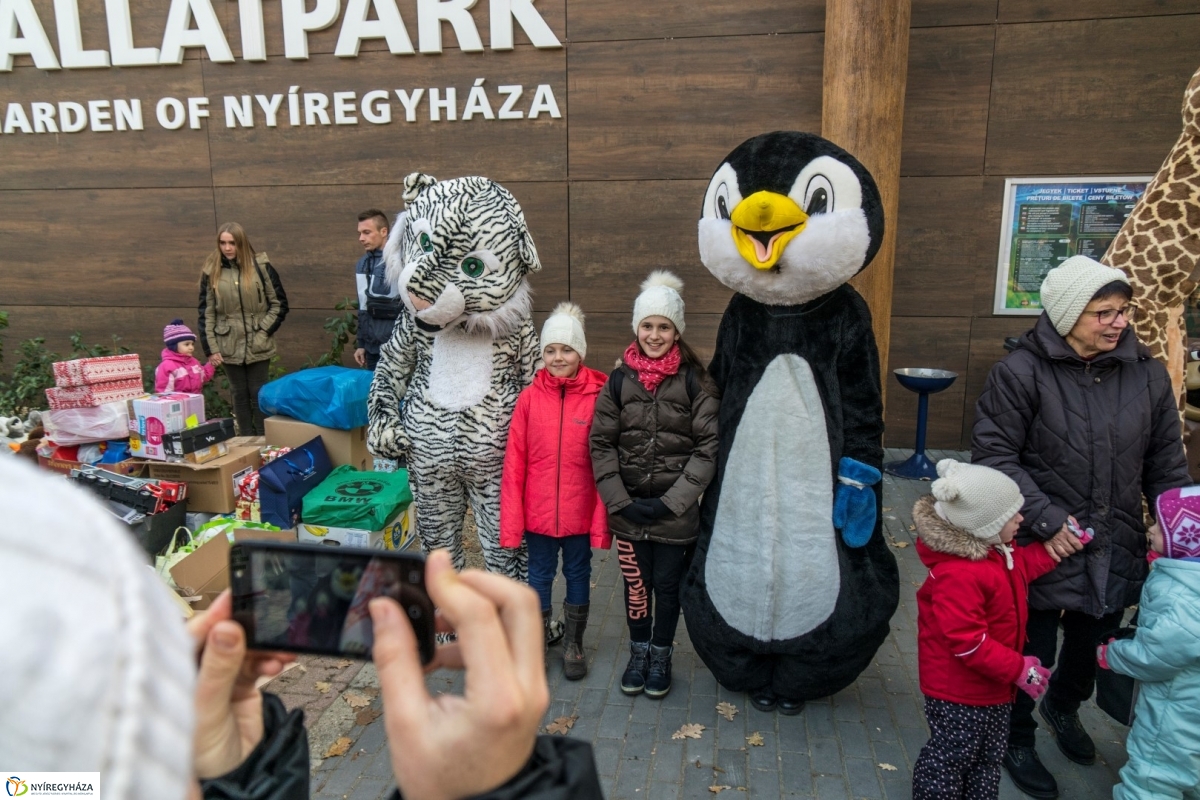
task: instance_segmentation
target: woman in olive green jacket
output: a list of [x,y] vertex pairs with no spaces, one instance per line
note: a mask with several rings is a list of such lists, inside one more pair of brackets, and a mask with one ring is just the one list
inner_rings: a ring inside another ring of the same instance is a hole
[[288,301],[278,275],[264,253],[256,254],[241,226],[236,223],[224,223],[218,230],[218,246],[206,260],[200,282],[199,305],[199,338],[206,355],[217,354],[230,382],[236,427],[239,435],[261,435],[264,431],[257,401],[259,389],[267,382],[270,362],[276,353],[274,335],[288,314]]

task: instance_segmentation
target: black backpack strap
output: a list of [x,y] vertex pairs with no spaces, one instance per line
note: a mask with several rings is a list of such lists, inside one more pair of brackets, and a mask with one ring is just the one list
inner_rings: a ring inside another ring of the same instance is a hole
[[623,406],[621,397],[623,384],[625,375],[622,369],[618,366],[610,375],[608,384],[610,393],[619,412]]

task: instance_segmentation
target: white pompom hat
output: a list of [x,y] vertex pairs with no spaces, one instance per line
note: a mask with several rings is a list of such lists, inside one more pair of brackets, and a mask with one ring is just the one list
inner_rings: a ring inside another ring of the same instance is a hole
[[683,282],[675,275],[668,271],[659,270],[651,273],[641,285],[641,292],[635,301],[632,325],[635,335],[642,320],[652,316],[661,316],[671,320],[681,336],[685,328],[684,314],[685,306],[680,293],[683,288]]
[[1073,328],[1096,292],[1107,284],[1118,281],[1128,284],[1129,280],[1123,271],[1106,266],[1086,256],[1077,255],[1069,258],[1046,274],[1040,289],[1041,303],[1058,333],[1065,337]]
[[579,306],[571,302],[561,302],[554,309],[543,325],[540,338],[540,343],[543,350],[551,344],[564,344],[579,353],[581,360],[586,357],[586,341],[584,327],[584,314]]
[[1017,484],[1006,475],[992,468],[945,459],[937,463],[938,479],[932,483],[931,490],[937,501],[935,510],[948,522],[989,543],[996,543],[999,532],[1020,510],[1025,502]]

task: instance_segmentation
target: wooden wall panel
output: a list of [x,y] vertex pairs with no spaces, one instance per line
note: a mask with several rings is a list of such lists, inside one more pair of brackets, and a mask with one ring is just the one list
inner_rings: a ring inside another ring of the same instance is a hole
[[997,0],[912,0],[911,17],[911,25],[915,28],[945,26],[974,25],[983,25],[995,23],[997,11]]
[[574,44],[568,53],[571,171],[572,180],[708,179],[725,155],[747,138],[777,129],[820,130],[822,38],[819,34],[780,35]]
[[972,317],[978,285],[994,272],[995,258],[979,249],[978,243],[982,228],[990,223],[990,219],[974,212],[980,205],[983,179],[975,177],[932,178],[903,178],[901,182],[897,248],[893,295],[893,314],[908,317]]
[[[265,38],[268,58],[284,56],[284,46],[281,5],[276,2],[264,2],[262,6]],[[560,42],[566,42],[566,0],[538,0],[535,7]],[[340,33],[346,4],[341,3],[341,11],[336,22],[323,30],[311,32],[308,37],[309,55],[334,53]],[[396,0],[395,4],[417,55],[396,57],[406,59],[438,59],[435,55],[422,55],[419,51],[420,46],[416,0]],[[213,2],[218,14],[222,17],[227,39],[236,58],[241,58],[241,36],[237,2]],[[476,2],[470,12],[484,48],[490,48],[490,2]],[[459,42],[452,26],[444,21],[441,27],[444,53],[459,48]],[[387,41],[380,39],[367,39],[360,42],[360,53],[388,51]],[[531,44],[520,24],[514,21],[514,43],[518,45]],[[407,70],[410,65],[408,61],[397,61],[395,70]],[[369,15],[372,20],[377,18],[373,8]]]
[[[277,59],[253,66],[204,63],[205,87],[214,100],[213,123],[208,127],[214,184],[220,186],[395,183],[415,169],[433,174],[482,174],[501,182],[566,179],[566,119],[552,119],[543,112],[537,119],[495,120],[430,120],[429,87],[455,87],[460,118],[475,78],[484,77],[494,112],[504,98],[495,92],[496,85],[524,85],[525,91],[516,108],[527,111],[538,84],[551,84],[562,114],[566,115],[565,52],[522,47],[510,53],[461,54],[408,61],[401,77],[394,57],[387,53],[367,53],[349,61],[325,54],[300,63]],[[360,117],[358,125],[288,125],[287,99],[283,99],[277,128],[266,127],[261,111],[256,109],[255,128],[225,128],[222,95],[286,94],[292,84],[311,92],[355,91],[360,99],[367,91],[426,88],[413,123],[406,122],[403,108],[393,92],[391,123],[372,125]]]
[[989,372],[994,364],[1006,355],[1003,345],[1004,339],[1011,336],[1019,336],[1032,327],[1037,319],[1032,317],[992,317],[976,319],[972,327],[969,360],[965,381],[964,413],[962,422],[961,449],[969,449],[975,414],[975,405],[984,387]]
[[[353,266],[363,251],[357,240],[357,213],[373,206],[383,209],[392,220],[402,207],[402,184],[336,186],[221,188],[216,189],[216,213],[218,221],[238,221],[246,228],[256,248],[266,251],[279,272],[293,308],[330,309],[345,297],[355,297]],[[548,309],[568,295],[567,242],[567,192],[566,183],[510,183],[505,185],[521,203],[543,263],[543,270],[533,276],[535,309]]]
[[824,29],[825,3],[821,0],[711,0],[701,3],[684,0],[661,0],[644,3],[630,3],[623,0],[568,0],[569,31],[572,42],[724,36],[819,31]]
[[984,164],[995,26],[962,27],[916,29],[911,32],[907,84],[904,113],[901,175],[968,175],[980,173]]
[[1182,93],[1200,58],[1200,14],[1181,16],[1000,26],[998,31],[986,162],[987,174],[1154,174],[1179,134]]
[[173,131],[163,130],[156,121],[156,104],[161,97],[185,98],[204,95],[199,61],[190,61],[178,67],[106,69],[47,72],[30,67],[14,69],[11,73],[0,73],[0,108],[13,101],[22,103],[26,116],[31,114],[30,102],[73,102],[86,106],[89,100],[141,99],[144,130],[101,132],[86,129],[77,133],[14,133],[0,136],[0,189],[24,189],[203,186],[211,183],[204,131],[186,128]]
[[[588,348],[586,363],[592,368],[607,372],[612,370],[616,361],[634,339],[631,323],[631,317],[633,301],[631,296],[628,311],[620,312],[588,313],[585,307]],[[685,340],[706,364],[711,360],[721,314],[694,313],[689,310],[686,316],[687,329],[684,336]]]
[[210,189],[116,189],[108,190],[40,191],[0,191],[0,242],[4,242],[0,261],[3,265],[0,309],[20,305],[78,305],[124,307],[169,307],[192,304],[198,296],[198,281],[202,259],[215,245],[212,194]]
[[886,384],[885,444],[889,447],[913,448],[915,438],[918,395],[900,386],[892,373],[891,369],[910,367],[923,367],[952,370],[960,376],[948,390],[930,396],[926,447],[935,449],[956,448],[960,437],[968,361],[971,324],[970,318],[936,318],[892,316],[890,369],[883,377]]
[[[131,18],[133,43],[135,47],[152,47],[157,48],[161,46],[170,4],[159,0],[128,0]],[[109,50],[109,37],[104,4],[104,0],[76,0],[79,10],[82,45],[85,50],[99,49]],[[58,30],[53,0],[33,0],[33,6],[54,49],[56,56],[62,57],[58,41]],[[14,66],[31,66],[33,62],[30,56],[14,56]],[[199,59],[201,49],[187,49],[185,53],[185,59]],[[237,5],[233,3],[213,3],[219,16],[225,5]]]
[[689,312],[722,314],[732,293],[708,273],[698,257],[697,224],[706,181],[600,181],[570,184],[571,296],[586,312],[630,312],[640,284],[653,269],[671,269],[685,282],[684,297]]
[[1003,23],[1112,18],[1121,17],[1137,17],[1193,13],[1197,10],[1194,0],[1089,0],[1085,3],[1072,3],[1059,0],[999,0],[998,19]]

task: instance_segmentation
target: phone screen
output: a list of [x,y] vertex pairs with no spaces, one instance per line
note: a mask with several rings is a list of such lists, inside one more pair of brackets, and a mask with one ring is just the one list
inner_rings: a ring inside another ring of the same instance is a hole
[[374,631],[367,606],[372,598],[383,596],[395,599],[411,622],[419,644],[422,663],[428,663],[434,655],[434,608],[424,587],[424,559],[420,555],[264,541],[244,541],[234,545],[230,552],[230,572],[235,619],[245,628],[250,648],[370,658]]

